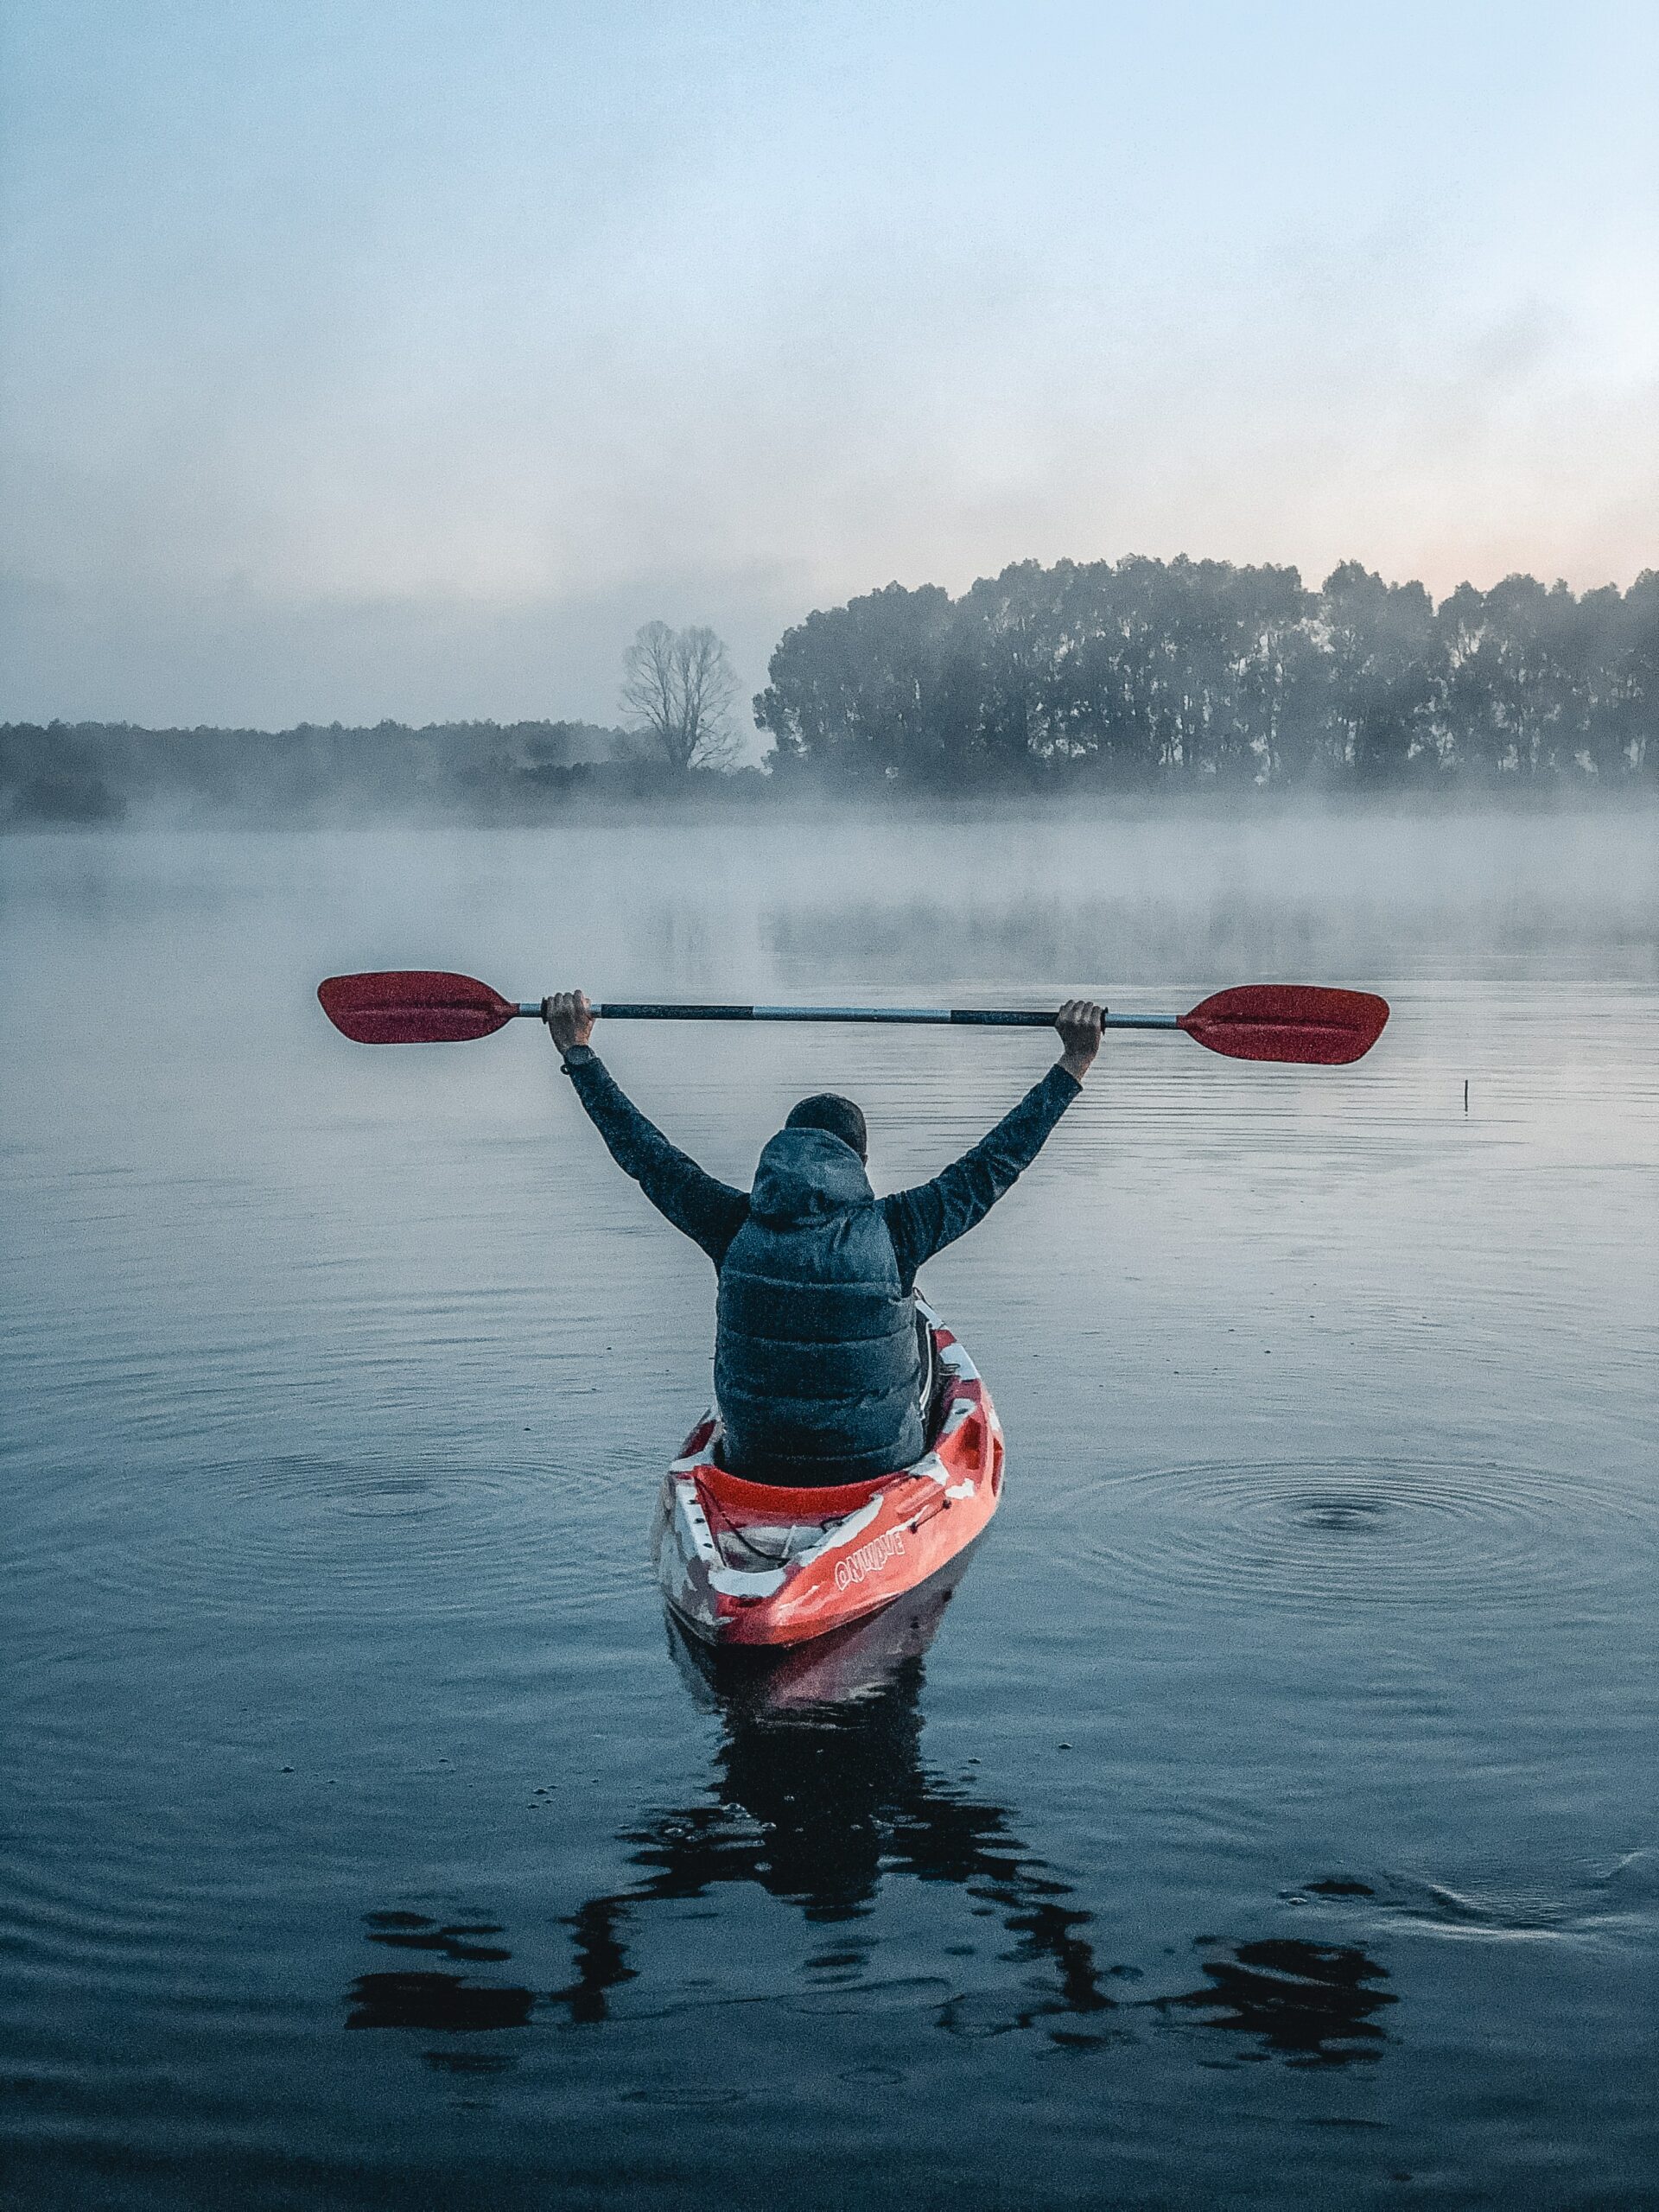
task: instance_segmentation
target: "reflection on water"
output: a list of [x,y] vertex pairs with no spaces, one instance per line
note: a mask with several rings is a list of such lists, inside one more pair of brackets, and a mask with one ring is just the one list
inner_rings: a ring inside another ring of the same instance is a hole
[[478,1939],[500,1935],[504,1930],[495,1923],[480,1923],[436,1927],[425,1915],[395,1910],[368,1914],[369,1940],[394,1948],[439,1952],[451,1960],[490,1962],[506,1961],[511,1952]]
[[526,1988],[469,1983],[461,1977],[435,1972],[373,1973],[359,1977],[351,1988],[353,2008],[346,2023],[347,2029],[410,2028],[450,2032],[518,2027],[528,2024],[536,1994]]
[[[1144,1971],[1130,1964],[1101,1966],[1077,1890],[1022,1844],[1011,1812],[930,1769],[921,1752],[924,1659],[969,1558],[965,1553],[931,1582],[868,1621],[796,1651],[710,1653],[665,1617],[671,1650],[692,1696],[720,1715],[721,1738],[706,1794],[621,1833],[636,1878],[584,1901],[567,1916],[575,1969],[568,1985],[546,1993],[436,1972],[363,1974],[352,1986],[347,2025],[461,2033],[528,2026],[533,2012],[586,2029],[610,2021],[615,1993],[643,1979],[633,1942],[652,1907],[709,1898],[724,1885],[751,1884],[820,1925],[857,1922],[870,1912],[884,1881],[903,1876],[957,1886],[1014,1940],[1004,1961],[1027,1971],[1016,1990],[951,1993],[937,2006],[933,2024],[955,2036],[983,2037],[1041,2026],[1051,2043],[1073,2050],[1135,2040],[1136,2016],[1152,2012],[1258,2039],[1257,2056],[1332,2066],[1378,2056],[1385,2035],[1371,2017],[1397,2001],[1382,1967],[1357,1948],[1283,1937],[1242,1943],[1223,1955],[1215,1937],[1198,1938],[1205,1986],[1161,1997],[1132,1994]],[[494,1921],[440,1923],[418,1912],[386,1909],[365,1916],[369,1941],[469,1962],[506,1962],[512,1951],[486,1940],[505,1932]],[[866,1957],[855,1941],[813,1961],[855,1988]],[[1344,1894],[1347,1885],[1310,1885],[1323,1895]],[[723,1938],[715,1920],[708,1941],[716,1952]]]
[[[461,1975],[431,1970],[368,1973],[359,1977],[352,1986],[347,2029],[395,2028],[462,2033],[525,2025],[536,2000],[531,1990],[468,1981]],[[395,1910],[365,1915],[369,1942],[396,1948],[435,1953],[451,1961],[491,1964],[510,1961],[512,1950],[486,1940],[505,1932],[494,1922],[438,1926],[423,1914]]]
[[577,1972],[556,1999],[575,2023],[605,2020],[612,1992],[636,1976],[627,1952],[630,1929],[653,1904],[702,1897],[721,1884],[752,1883],[820,1923],[855,1921],[868,1911],[884,1878],[905,1874],[957,1885],[1002,1918],[1021,1963],[1047,1970],[1047,1986],[1013,2003],[1006,2025],[1023,2027],[1048,2014],[1091,2016],[1110,2009],[1073,1890],[1022,1847],[1007,1811],[931,1771],[921,1757],[923,1658],[968,1561],[965,1554],[931,1583],[864,1624],[780,1659],[707,1653],[669,1622],[671,1645],[690,1688],[719,1707],[723,1732],[708,1796],[702,1802],[655,1816],[623,1836],[639,1877],[617,1891],[588,1899],[570,1918]]
[[1371,2016],[1399,2000],[1376,1985],[1387,1978],[1383,1969],[1357,1948],[1280,1938],[1243,1944],[1230,1957],[1205,1959],[1202,1967],[1209,1986],[1156,2002],[1171,2012],[1181,2007],[1211,2028],[1253,2035],[1260,2040],[1259,2057],[1278,2053],[1294,2063],[1338,2065],[1380,2056],[1385,2032]]

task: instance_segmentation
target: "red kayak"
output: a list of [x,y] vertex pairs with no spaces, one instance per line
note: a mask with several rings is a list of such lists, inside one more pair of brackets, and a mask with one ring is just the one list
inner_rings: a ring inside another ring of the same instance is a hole
[[916,1464],[883,1477],[841,1486],[794,1489],[747,1481],[719,1465],[720,1420],[712,1412],[697,1423],[664,1478],[653,1522],[652,1546],[664,1595],[677,1618],[701,1642],[717,1646],[778,1646],[800,1643],[861,1620],[933,1577],[983,1531],[1000,1501],[1005,1452],[1003,1434],[988,1390],[963,1347],[931,1310],[925,1308],[935,1348],[937,1423],[930,1451]]

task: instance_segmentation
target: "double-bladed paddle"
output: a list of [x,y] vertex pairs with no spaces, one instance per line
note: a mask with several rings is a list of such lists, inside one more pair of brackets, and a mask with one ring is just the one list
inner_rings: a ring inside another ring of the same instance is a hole
[[[1236,1058],[1306,1065],[1344,1065],[1361,1058],[1380,1035],[1390,1011],[1385,1001],[1374,994],[1316,986],[1270,984],[1238,987],[1216,993],[1184,1014],[1107,1014],[1106,1027],[1181,1031],[1211,1052]],[[441,971],[384,971],[331,977],[319,987],[318,998],[333,1024],[354,1042],[377,1044],[466,1041],[489,1035],[515,1018],[541,1018],[541,1001],[511,1001],[479,980]],[[607,1002],[592,1008],[599,1020],[841,1022],[1052,1028],[1054,1009],[762,1006]]]

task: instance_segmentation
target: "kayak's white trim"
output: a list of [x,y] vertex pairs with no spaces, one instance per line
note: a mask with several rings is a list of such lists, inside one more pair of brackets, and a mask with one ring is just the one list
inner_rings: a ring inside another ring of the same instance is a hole
[[826,1526],[823,1536],[817,1544],[798,1556],[801,1566],[815,1562],[831,1551],[850,1543],[879,1516],[885,1500],[886,1492],[877,1492],[857,1511]]
[[709,1586],[719,1594],[734,1598],[761,1598],[775,1595],[789,1578],[782,1567],[765,1573],[737,1569],[723,1565],[709,1570]]

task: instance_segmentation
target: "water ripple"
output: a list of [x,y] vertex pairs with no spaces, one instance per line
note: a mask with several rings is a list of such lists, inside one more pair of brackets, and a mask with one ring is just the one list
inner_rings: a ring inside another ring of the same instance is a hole
[[1057,1485],[1045,1501],[1070,1510],[1066,1555],[1074,1567],[1142,1593],[1182,1592],[1257,1606],[1332,1611],[1351,1606],[1462,1608],[1470,1605],[1520,1605],[1606,1593],[1650,1574],[1659,1554],[1659,1514],[1609,1482],[1511,1465],[1359,1458],[1275,1462],[1211,1461],[1141,1470],[1124,1476]]
[[205,1463],[192,1470],[188,1490],[124,1499],[118,1520],[102,1514],[88,1491],[79,1496],[72,1541],[60,1516],[45,1516],[18,1549],[16,1573],[70,1574],[108,1601],[119,1602],[163,1587],[196,1612],[270,1615],[293,1609],[363,1621],[405,1613],[415,1602],[425,1615],[471,1611],[526,1592],[567,1605],[594,1603],[645,1572],[645,1509],[636,1497],[618,1515],[611,1547],[573,1540],[572,1515],[589,1529],[611,1478],[528,1462],[479,1467],[442,1452],[402,1449],[395,1458],[303,1456]]

